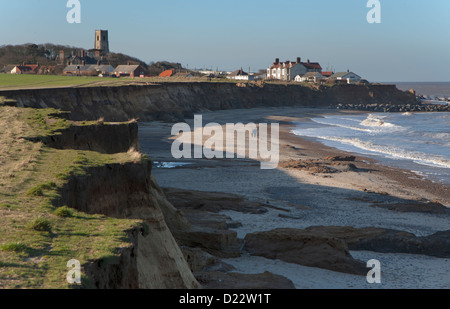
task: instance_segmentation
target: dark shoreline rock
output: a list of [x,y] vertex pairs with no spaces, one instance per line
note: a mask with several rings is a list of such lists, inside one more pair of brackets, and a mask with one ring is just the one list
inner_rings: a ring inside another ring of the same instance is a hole
[[247,234],[245,238],[246,243],[244,249],[252,255],[260,256],[271,259],[278,259],[290,263],[294,263],[305,266],[322,268],[334,271],[359,275],[366,275],[368,271],[364,263],[353,258],[350,254],[346,243],[342,240],[330,235],[321,235],[304,230],[281,228],[269,231]]
[[245,274],[230,272],[226,273],[215,271],[203,272],[195,273],[196,278],[204,289],[295,289],[295,287],[291,280],[279,275],[277,275],[267,271],[261,274]]
[[305,229],[303,233],[309,233],[313,235],[328,237],[335,237],[342,240],[347,244],[349,249],[354,251],[363,250],[387,253],[402,253],[426,255],[443,258],[450,258],[450,231],[444,231],[438,232],[429,236],[418,237],[413,234],[404,231],[372,227],[360,228],[336,226],[316,226]]
[[438,112],[450,112],[450,104],[446,105],[436,104],[423,104],[425,103],[407,104],[402,105],[396,104],[383,104],[345,104],[331,105],[328,107],[332,109],[345,110],[358,110],[362,111],[383,112]]

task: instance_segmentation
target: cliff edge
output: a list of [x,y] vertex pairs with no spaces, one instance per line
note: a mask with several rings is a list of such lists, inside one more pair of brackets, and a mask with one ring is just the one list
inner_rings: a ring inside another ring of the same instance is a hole
[[65,111],[70,111],[72,120],[95,120],[103,117],[105,121],[126,121],[130,119],[137,118],[143,121],[156,119],[173,121],[180,120],[195,113],[206,111],[229,109],[280,106],[319,106],[323,107],[341,104],[387,104],[400,105],[417,103],[414,94],[398,90],[394,85],[354,85],[314,86],[308,87],[294,84],[222,83],[165,83],[141,86],[137,85],[110,87],[67,88],[11,91],[1,91],[0,95],[19,107],[48,108],[55,108]]
[[[175,289],[200,287],[168,226],[175,232],[191,228],[185,218],[167,200],[152,175],[152,162],[138,151],[137,122],[117,123],[108,123],[101,121],[78,123],[57,117],[67,115],[51,109],[35,109],[0,106],[0,135],[1,139],[0,192],[0,287],[7,288],[160,288]],[[81,264],[81,285],[71,285],[67,280],[68,269],[67,262],[74,259]],[[116,143],[104,142],[105,136],[110,140],[121,140]]]

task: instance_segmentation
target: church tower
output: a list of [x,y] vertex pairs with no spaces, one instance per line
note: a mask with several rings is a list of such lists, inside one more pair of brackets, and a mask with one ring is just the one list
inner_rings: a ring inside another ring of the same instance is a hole
[[101,51],[102,54],[106,54],[110,52],[109,49],[109,43],[108,34],[108,30],[96,30],[95,33],[95,50],[100,51]]

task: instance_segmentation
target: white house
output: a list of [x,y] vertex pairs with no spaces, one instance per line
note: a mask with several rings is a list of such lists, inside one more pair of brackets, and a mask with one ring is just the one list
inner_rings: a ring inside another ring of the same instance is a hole
[[250,80],[250,81],[254,80],[254,75],[250,75],[242,70],[242,68],[231,73],[227,76],[228,79],[241,80]]
[[324,77],[321,73],[317,72],[308,72],[303,75],[298,75],[295,77],[295,81],[298,82],[316,82],[321,79],[324,79]]
[[301,62],[301,58],[299,56],[295,62],[288,61],[284,62],[280,62],[278,57],[276,58],[274,63],[267,70],[267,78],[270,79],[289,80],[294,80],[297,75],[301,76],[309,72],[317,72],[322,73],[322,68],[319,63],[315,62],[310,62],[308,59],[307,62]]
[[346,72],[337,72],[330,76],[330,79],[343,80],[347,80],[347,84],[352,84],[361,81],[362,78],[358,75],[352,72],[348,71]]

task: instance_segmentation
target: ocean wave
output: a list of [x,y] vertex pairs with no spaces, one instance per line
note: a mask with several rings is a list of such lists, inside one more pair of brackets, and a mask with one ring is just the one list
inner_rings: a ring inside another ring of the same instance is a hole
[[440,140],[450,141],[450,133],[438,132],[440,133],[424,133],[423,136],[430,139],[442,139]]
[[365,128],[362,128],[354,126],[341,123],[330,122],[321,120],[322,119],[311,119],[315,122],[319,124],[323,124],[326,125],[339,127],[348,129],[353,130],[365,132],[369,132],[369,133],[373,132],[373,130]]
[[425,153],[408,151],[400,148],[389,146],[378,145],[367,141],[363,141],[357,138],[343,138],[324,136],[317,136],[317,138],[332,141],[338,142],[343,144],[350,145],[363,150],[379,153],[386,155],[393,158],[405,159],[410,160],[416,163],[426,165],[442,167],[450,169],[450,160],[443,157],[430,155]]
[[385,131],[402,131],[406,129],[401,126],[385,121],[386,116],[379,115],[369,114],[366,119],[362,120],[355,118],[353,119],[345,117],[333,117],[317,118],[311,119],[316,123],[325,125],[338,127],[352,130],[357,131],[369,133],[381,133]]
[[367,118],[364,120],[360,122],[360,125],[367,127],[382,127],[391,128],[402,129],[403,127],[385,121],[386,116],[377,115],[371,114],[369,114]]

